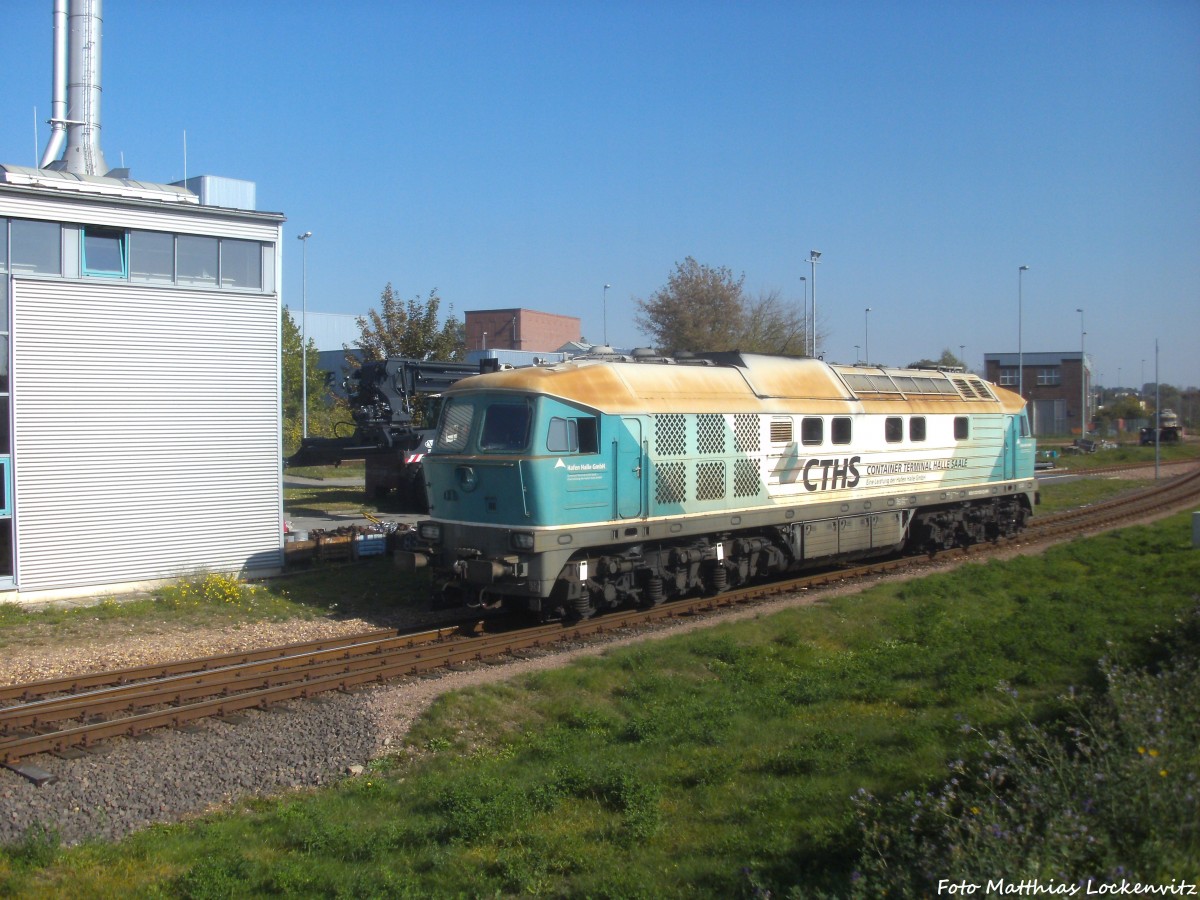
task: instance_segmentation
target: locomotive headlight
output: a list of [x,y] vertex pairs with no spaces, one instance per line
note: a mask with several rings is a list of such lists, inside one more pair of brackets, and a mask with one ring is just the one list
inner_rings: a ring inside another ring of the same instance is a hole
[[422,522],[418,525],[418,535],[423,540],[431,542],[440,542],[442,535],[441,527],[439,523],[426,521]]
[[511,544],[514,549],[525,551],[532,551],[534,547],[534,537],[532,533],[524,533],[518,532],[511,534]]

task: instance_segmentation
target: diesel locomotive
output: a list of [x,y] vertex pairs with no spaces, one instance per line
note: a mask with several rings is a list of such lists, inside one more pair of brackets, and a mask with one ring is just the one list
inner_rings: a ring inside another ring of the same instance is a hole
[[818,360],[729,353],[674,359],[643,352],[623,357],[589,358],[467,377],[447,389],[433,447],[424,462],[431,518],[418,524],[415,542],[398,557],[402,567],[432,566],[436,595],[444,602],[532,611],[544,618],[583,617],[617,606],[656,604],[685,594],[721,591],[776,574],[910,549],[931,552],[1017,535],[1037,502],[1034,443],[1020,396],[965,372],[830,364]]

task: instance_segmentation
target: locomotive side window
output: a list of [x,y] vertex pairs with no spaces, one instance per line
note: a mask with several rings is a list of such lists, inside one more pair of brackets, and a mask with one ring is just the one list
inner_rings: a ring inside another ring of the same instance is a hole
[[550,422],[547,438],[547,450],[552,453],[597,453],[599,444],[598,437],[597,419],[593,417],[570,419],[555,416]]
[[833,444],[850,444],[852,441],[852,419],[848,417],[833,417],[831,424],[831,439]]
[[954,419],[954,438],[957,440],[965,440],[969,438],[969,417],[961,416]]
[[435,443],[435,449],[451,452],[458,452],[464,450],[470,435],[474,411],[473,406],[468,403],[449,400],[443,408],[441,423]]
[[516,452],[525,449],[528,444],[531,415],[530,405],[523,403],[494,403],[485,410],[479,445],[482,451]]
[[805,417],[802,421],[801,436],[803,445],[820,445],[823,441],[823,419],[818,417]]
[[926,437],[926,419],[923,417],[911,417],[909,423],[909,440],[915,442],[925,441]]
[[553,417],[550,422],[547,439],[547,450],[552,453],[572,453],[578,451],[578,430],[576,421],[557,417]]
[[885,419],[885,440],[890,443],[896,443],[903,441],[903,419],[899,417],[889,417]]

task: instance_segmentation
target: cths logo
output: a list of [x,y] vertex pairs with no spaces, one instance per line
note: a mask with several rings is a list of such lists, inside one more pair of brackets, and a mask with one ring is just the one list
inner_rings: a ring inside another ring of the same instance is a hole
[[860,477],[857,465],[861,460],[860,455],[848,458],[836,459],[809,459],[805,464],[802,471],[802,481],[807,491],[828,490],[842,488],[853,488],[859,483]]

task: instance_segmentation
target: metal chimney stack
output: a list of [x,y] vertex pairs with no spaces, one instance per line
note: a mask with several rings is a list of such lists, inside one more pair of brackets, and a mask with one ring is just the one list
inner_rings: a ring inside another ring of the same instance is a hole
[[[41,162],[41,168],[62,169],[78,175],[106,175],[109,171],[99,144],[100,129],[102,0],[53,0],[54,33],[53,92],[52,102],[51,135]],[[65,141],[66,149],[61,161],[56,161]]]

